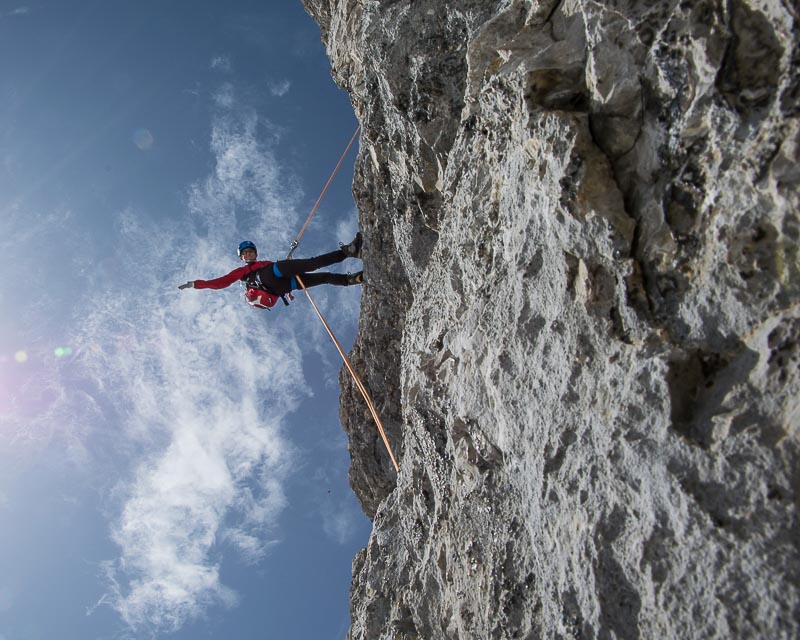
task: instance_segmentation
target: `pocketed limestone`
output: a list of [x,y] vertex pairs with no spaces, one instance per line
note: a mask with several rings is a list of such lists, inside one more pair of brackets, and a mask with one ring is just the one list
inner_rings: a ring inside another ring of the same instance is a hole
[[365,238],[365,282],[354,360],[373,394],[401,466],[396,474],[355,388],[342,376],[341,419],[350,441],[352,487],[375,526],[367,548],[354,559],[350,639],[473,638],[793,638],[800,635],[798,482],[800,403],[800,261],[798,257],[800,156],[800,71],[796,9],[781,1],[629,2],[486,0],[303,0],[320,25],[336,81],[348,91],[363,130],[353,189]]

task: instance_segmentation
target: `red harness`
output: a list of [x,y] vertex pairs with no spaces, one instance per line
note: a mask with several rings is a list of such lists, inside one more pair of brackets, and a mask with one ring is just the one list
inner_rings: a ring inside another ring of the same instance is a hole
[[271,309],[281,297],[264,290],[253,288],[248,288],[244,295],[245,300],[252,306],[259,309]]
[[[258,276],[251,278],[251,274],[261,269],[250,264],[250,268],[241,279],[244,283],[246,288],[244,295],[245,301],[253,307],[260,309],[270,309],[276,304],[279,299],[282,299],[285,305],[289,304],[284,295],[276,294],[264,288],[263,284]],[[292,294],[288,294],[291,299]]]

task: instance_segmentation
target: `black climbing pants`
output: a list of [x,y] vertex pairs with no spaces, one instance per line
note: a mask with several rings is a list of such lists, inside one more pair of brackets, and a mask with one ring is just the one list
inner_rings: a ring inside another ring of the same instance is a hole
[[306,287],[312,287],[324,284],[347,286],[347,275],[327,272],[313,273],[309,272],[344,261],[347,257],[341,249],[312,258],[291,260],[281,260],[268,267],[259,270],[258,274],[261,281],[269,290],[278,295],[282,295],[300,288],[296,276],[300,276]]

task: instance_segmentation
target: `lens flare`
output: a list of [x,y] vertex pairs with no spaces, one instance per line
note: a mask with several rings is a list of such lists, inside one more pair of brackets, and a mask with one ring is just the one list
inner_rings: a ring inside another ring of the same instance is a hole
[[19,363],[23,363],[27,362],[28,358],[28,354],[23,350],[20,350],[15,353],[14,357],[15,361]]
[[60,346],[54,349],[54,355],[58,358],[68,356],[72,354],[72,349],[69,347],[60,347]]

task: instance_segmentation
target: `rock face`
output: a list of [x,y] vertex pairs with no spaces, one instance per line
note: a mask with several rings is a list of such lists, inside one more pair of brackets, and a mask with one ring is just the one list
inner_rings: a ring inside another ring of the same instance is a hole
[[800,633],[799,477],[800,429],[800,197],[800,56],[797,6],[784,0],[609,1],[433,0],[303,0],[321,27],[336,81],[349,91],[363,129],[353,188],[366,241],[364,294],[354,361],[364,374],[401,465],[396,476],[364,405],[344,376],[341,415],[352,449],[351,484],[375,526],[368,547],[354,559],[350,639],[529,638],[796,638]]

